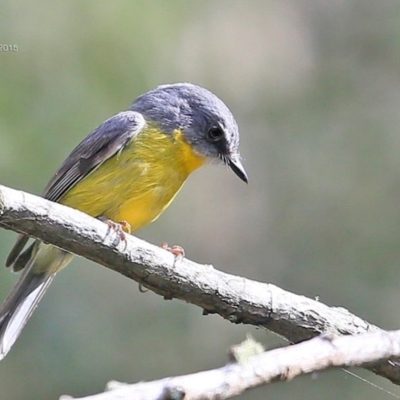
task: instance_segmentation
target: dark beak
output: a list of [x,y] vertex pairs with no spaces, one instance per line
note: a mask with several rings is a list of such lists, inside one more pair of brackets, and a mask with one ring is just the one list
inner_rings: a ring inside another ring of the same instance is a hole
[[240,179],[246,183],[248,183],[248,178],[245,170],[239,158],[239,156],[229,156],[231,157],[227,157],[227,164],[232,170]]

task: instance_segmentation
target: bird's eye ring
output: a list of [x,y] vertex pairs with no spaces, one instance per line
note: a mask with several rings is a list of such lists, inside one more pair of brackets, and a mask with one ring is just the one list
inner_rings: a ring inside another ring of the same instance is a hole
[[215,142],[219,141],[224,138],[224,133],[222,129],[219,127],[211,127],[207,133],[207,140],[210,142]]

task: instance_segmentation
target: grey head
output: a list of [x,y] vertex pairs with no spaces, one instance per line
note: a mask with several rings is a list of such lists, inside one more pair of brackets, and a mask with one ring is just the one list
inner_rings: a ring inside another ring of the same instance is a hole
[[187,83],[176,83],[178,84],[163,85],[138,97],[131,107],[131,110],[143,114],[147,122],[159,126],[166,134],[171,134],[177,130],[182,131],[186,140],[198,154],[212,160],[220,160],[229,166],[238,177],[247,183],[248,178],[240,159],[239,148],[239,133],[237,124],[231,112],[219,98],[209,91],[201,87]]

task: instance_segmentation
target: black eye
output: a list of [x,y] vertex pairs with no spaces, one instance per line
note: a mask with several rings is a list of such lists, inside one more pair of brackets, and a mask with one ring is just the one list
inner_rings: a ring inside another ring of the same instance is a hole
[[219,127],[212,127],[207,133],[207,140],[210,142],[216,142],[221,140],[224,136],[224,131]]

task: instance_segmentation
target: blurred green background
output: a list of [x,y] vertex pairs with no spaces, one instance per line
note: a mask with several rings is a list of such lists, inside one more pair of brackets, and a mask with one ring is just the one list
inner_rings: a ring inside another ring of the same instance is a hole
[[[4,0],[0,6],[0,44],[18,44],[18,52],[0,52],[0,183],[39,194],[49,178],[75,145],[103,120],[128,107],[136,96],[163,83],[188,81],[205,86],[222,98],[236,116],[242,133],[241,152],[251,181],[247,187],[228,170],[211,166],[194,173],[165,215],[137,235],[155,244],[165,241],[182,244],[189,258],[249,278],[272,283],[310,297],[318,296],[324,304],[342,306],[385,329],[400,328],[400,268],[400,3],[396,0],[313,1],[309,0],[199,1],[45,1],[27,2]],[[150,292],[141,295],[135,283],[107,269],[78,258],[55,281],[9,356],[0,363],[0,400],[52,400],[65,393],[77,397],[102,391],[108,379],[133,382],[218,367],[227,362],[226,348],[241,341],[249,331],[268,348],[280,342],[273,335],[251,327],[238,327],[216,316],[203,317],[199,308],[176,301],[166,301]],[[242,399],[388,399],[392,397],[340,371],[330,372],[250,391]],[[0,297],[4,300],[17,278],[5,269],[0,269]],[[0,260],[4,260],[16,236],[12,232],[0,230]],[[400,395],[400,388],[361,370],[360,374]]]

